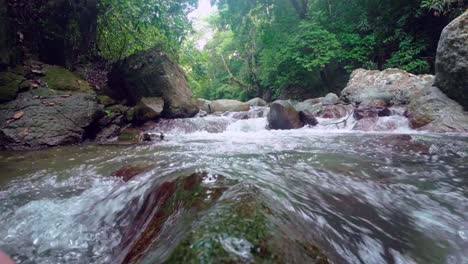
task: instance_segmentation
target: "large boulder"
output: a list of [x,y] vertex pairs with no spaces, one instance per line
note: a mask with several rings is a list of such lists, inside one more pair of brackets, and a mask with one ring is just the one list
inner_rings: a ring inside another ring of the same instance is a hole
[[232,100],[223,99],[219,100],[216,100],[211,102],[210,107],[211,105],[211,112],[238,112],[249,111],[250,109],[250,105],[236,100]]
[[359,104],[367,106],[377,106],[404,105],[408,104],[412,98],[417,97],[424,92],[425,89],[433,84],[434,78],[432,75],[415,75],[399,69],[387,69],[383,71],[359,69],[352,73],[351,78],[346,87],[341,94],[341,100],[348,103]]
[[457,101],[468,111],[468,11],[465,11],[463,14],[451,22],[442,32],[437,51],[436,64],[436,69],[435,86],[439,87],[444,92],[451,98]]
[[90,94],[76,93],[58,94],[46,97],[37,95],[35,90],[19,94],[16,100],[0,105],[0,146],[9,149],[25,149],[38,148],[78,143],[83,140],[90,125],[102,115],[102,106],[98,104],[95,96]]
[[266,101],[262,99],[257,97],[258,98],[254,98],[246,102],[248,104],[252,107],[260,107],[267,106],[267,102]]
[[283,130],[288,129],[295,129],[300,128],[304,126],[304,122],[301,120],[300,111],[297,111],[289,101],[281,100],[277,100],[270,105],[270,110],[267,117],[270,129],[279,129]]
[[135,105],[144,97],[162,97],[165,104],[162,116],[170,118],[191,117],[197,114],[199,110],[195,99],[192,99],[192,93],[189,88],[187,80],[182,69],[176,64],[164,53],[156,49],[146,50],[130,56],[123,60],[116,63],[109,75],[109,83],[114,94],[113,96],[123,100],[128,100],[128,104]]
[[423,96],[420,97],[411,102],[406,111],[405,114],[408,118],[410,122],[410,126],[414,129],[423,130],[440,133],[451,132],[468,132],[468,115],[458,103],[449,98],[436,87],[430,87]]

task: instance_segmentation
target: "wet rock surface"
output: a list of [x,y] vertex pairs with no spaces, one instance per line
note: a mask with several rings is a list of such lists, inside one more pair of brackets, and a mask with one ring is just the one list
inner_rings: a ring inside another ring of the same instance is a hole
[[[20,149],[39,148],[78,143],[82,142],[86,134],[86,129],[96,120],[103,115],[102,108],[97,102],[95,96],[87,94],[77,93],[69,93],[45,97],[36,95],[34,91],[20,94],[16,100],[5,104],[0,105],[0,122],[1,126],[0,135],[0,142],[3,147],[9,149]],[[24,113],[20,118],[14,119],[18,112]]]
[[269,113],[267,117],[270,129],[279,129],[283,130],[288,129],[295,129],[300,128],[304,126],[304,122],[300,119],[300,112],[295,109],[292,104],[288,101],[279,100],[274,102],[270,105],[270,109]]

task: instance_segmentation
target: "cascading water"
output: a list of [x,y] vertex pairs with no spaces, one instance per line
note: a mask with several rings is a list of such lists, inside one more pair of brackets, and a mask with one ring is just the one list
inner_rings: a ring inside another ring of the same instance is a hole
[[[233,113],[223,116],[211,116],[180,120],[162,120],[152,131],[156,133],[163,132],[166,139],[149,145],[123,146],[86,146],[66,147],[34,152],[0,153],[0,201],[0,248],[9,254],[19,263],[136,263],[235,262],[324,263],[325,255],[331,263],[468,263],[468,144],[466,135],[445,135],[412,131],[402,113],[380,118],[372,126],[373,132],[355,130],[358,122],[353,118],[334,120],[320,119],[317,127],[280,131],[267,130],[267,108],[247,113]],[[113,177],[118,170],[131,176],[124,179]]]

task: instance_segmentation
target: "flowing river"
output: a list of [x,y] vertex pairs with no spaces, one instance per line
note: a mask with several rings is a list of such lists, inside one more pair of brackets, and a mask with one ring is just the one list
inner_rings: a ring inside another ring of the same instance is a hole
[[0,248],[21,263],[273,263],[468,263],[468,136],[446,135],[411,131],[403,118],[393,117],[394,128],[384,132],[357,132],[345,127],[320,125],[316,127],[285,131],[266,130],[267,118],[235,119],[231,116],[210,116],[183,120],[164,120],[153,132],[165,132],[165,140],[141,145],[83,145],[28,152],[0,152]]

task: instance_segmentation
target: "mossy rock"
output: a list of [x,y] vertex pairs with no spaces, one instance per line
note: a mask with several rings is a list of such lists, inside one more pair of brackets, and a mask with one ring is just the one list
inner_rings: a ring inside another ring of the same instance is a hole
[[12,72],[4,72],[0,73],[0,103],[2,103],[10,101],[15,99],[20,89],[21,83],[25,80],[23,76],[16,74]]
[[49,66],[44,66],[44,71],[46,75],[41,79],[48,84],[49,89],[64,91],[74,91],[88,93],[94,93],[89,83],[79,78],[74,74],[65,68],[57,66]]
[[137,129],[131,128],[125,128],[121,133],[118,138],[118,141],[123,142],[135,143],[139,143],[139,142],[141,131]]
[[100,104],[104,105],[106,107],[111,106],[117,104],[117,102],[113,99],[106,95],[98,95],[97,98]]
[[[234,199],[227,199],[223,200],[197,223],[193,226],[188,236],[174,250],[166,263],[288,263],[283,244],[288,242],[274,235],[276,229],[270,220],[271,211],[264,203],[259,200],[255,192],[242,194]],[[328,259],[318,247],[312,246],[307,252],[306,263],[328,263]]]
[[134,108],[130,108],[126,113],[126,117],[128,122],[133,122],[135,119],[135,108],[133,107]]
[[126,106],[122,105],[115,105],[107,107],[105,109],[106,112],[114,113],[117,113],[124,114],[124,115],[128,112],[130,108]]

